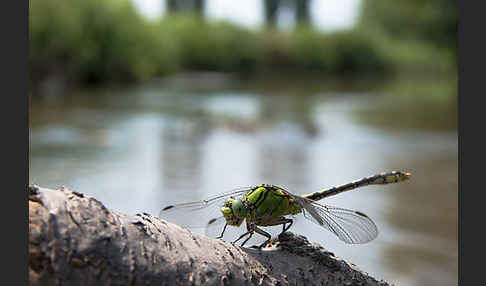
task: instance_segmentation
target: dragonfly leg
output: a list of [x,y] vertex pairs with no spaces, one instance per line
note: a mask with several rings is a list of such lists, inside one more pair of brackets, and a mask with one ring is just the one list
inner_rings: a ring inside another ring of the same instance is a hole
[[240,236],[239,238],[232,242],[234,244],[247,235],[251,233],[251,231],[249,231],[245,233]]
[[252,236],[254,232],[252,231],[251,231],[249,236],[241,245],[242,248],[246,243]]
[[[246,243],[252,236],[254,232],[256,227],[253,223],[248,223],[247,221],[246,226],[248,231],[245,235],[249,233],[249,236],[241,245],[242,248]],[[243,237],[242,235],[239,239],[242,237]]]
[[217,239],[221,239],[222,238],[224,233],[227,226],[227,222],[224,227],[220,236],[216,237]]
[[271,236],[270,234],[255,226],[254,229],[254,231],[268,238],[267,239],[267,240],[255,248],[261,249],[259,248],[261,248],[265,245],[271,240]]
[[[285,232],[292,226],[293,222],[293,220],[291,219],[285,219],[285,222],[283,222],[283,226],[282,231],[279,235]],[[286,227],[286,225],[288,222],[289,224]]]
[[[292,225],[293,223],[293,219],[291,219],[283,217],[279,217],[274,220],[275,221],[268,222],[264,225],[267,226],[273,226],[282,225],[282,231],[279,235],[283,233],[289,229]],[[289,223],[288,225],[286,224]]]

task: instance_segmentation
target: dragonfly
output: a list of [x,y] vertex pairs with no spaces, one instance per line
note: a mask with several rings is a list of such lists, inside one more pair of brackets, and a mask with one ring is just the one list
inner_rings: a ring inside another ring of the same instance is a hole
[[[410,173],[399,171],[381,173],[319,191],[303,195],[294,194],[282,187],[270,184],[263,184],[255,186],[235,189],[203,200],[166,206],[160,211],[159,218],[189,216],[190,221],[202,223],[206,228],[224,223],[221,234],[217,238],[222,238],[227,226],[239,227],[246,220],[246,231],[232,243],[234,244],[246,237],[241,246],[243,247],[250,238],[256,233],[267,238],[264,242],[254,248],[263,248],[271,239],[271,235],[261,228],[265,227],[282,225],[282,230],[279,235],[287,231],[294,224],[292,217],[302,213],[304,217],[336,235],[342,241],[349,244],[362,244],[374,240],[378,234],[377,227],[371,218],[359,211],[337,207],[319,203],[317,201],[351,190],[370,185],[379,185],[396,183],[404,181],[410,178]],[[207,212],[214,216],[208,220],[204,220],[200,212]]]

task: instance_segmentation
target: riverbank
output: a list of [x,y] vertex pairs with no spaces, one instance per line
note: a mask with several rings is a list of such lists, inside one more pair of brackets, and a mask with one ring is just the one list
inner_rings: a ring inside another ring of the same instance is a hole
[[269,28],[249,29],[226,22],[206,20],[191,14],[170,15],[156,21],[146,19],[139,15],[129,1],[115,1],[73,0],[68,3],[58,0],[47,0],[30,2],[30,54],[29,59],[32,94],[39,94],[38,89],[46,85],[80,86],[143,82],[181,72],[194,71],[236,73],[244,77],[258,77],[282,73],[326,77],[355,77],[380,78],[393,76],[397,74],[422,75],[455,73],[455,63],[449,52],[419,41],[408,41],[393,40],[376,30],[360,28],[335,32],[323,32],[304,25],[291,30],[276,30]]

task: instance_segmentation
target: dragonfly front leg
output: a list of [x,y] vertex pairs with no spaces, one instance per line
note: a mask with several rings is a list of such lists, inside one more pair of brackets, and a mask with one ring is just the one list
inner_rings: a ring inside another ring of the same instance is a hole
[[221,239],[222,238],[224,233],[227,226],[227,223],[226,223],[220,236],[216,237],[217,239]]
[[247,230],[247,232],[243,234],[237,239],[232,243],[234,244],[247,235],[249,235],[249,237],[240,245],[242,246],[251,238],[254,232],[254,225],[247,222],[246,224]]
[[252,236],[254,232],[252,231],[251,231],[249,236],[241,245],[242,248],[250,238],[251,239]]
[[251,239],[252,236],[255,230],[256,226],[252,223],[249,224],[247,221],[247,228],[248,232],[246,233],[249,233],[249,236],[241,245],[242,248],[250,238]]
[[[247,235],[251,234],[250,235],[251,238],[251,236],[253,232],[254,231],[247,231],[246,233],[242,234],[239,238],[232,242],[232,244],[235,244],[236,243],[241,239]],[[245,241],[246,243],[246,240]]]

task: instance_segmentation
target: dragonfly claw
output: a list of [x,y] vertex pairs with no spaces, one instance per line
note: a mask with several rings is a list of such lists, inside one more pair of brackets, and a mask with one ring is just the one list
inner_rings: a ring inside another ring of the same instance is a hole
[[260,249],[267,245],[268,241],[266,241],[261,244],[257,246],[255,245],[254,245],[249,248]]

